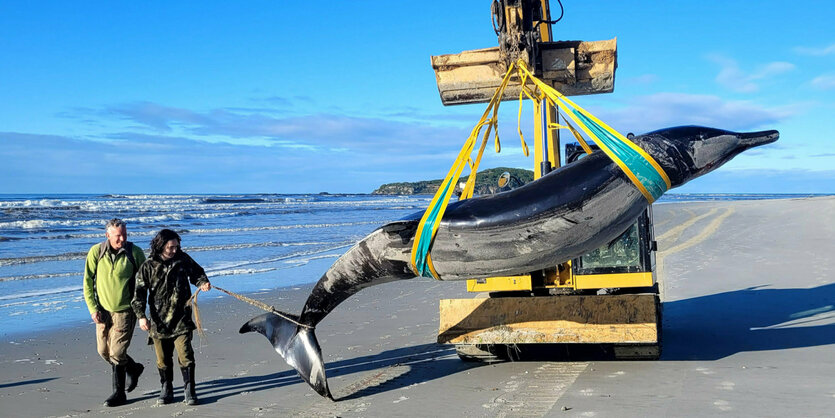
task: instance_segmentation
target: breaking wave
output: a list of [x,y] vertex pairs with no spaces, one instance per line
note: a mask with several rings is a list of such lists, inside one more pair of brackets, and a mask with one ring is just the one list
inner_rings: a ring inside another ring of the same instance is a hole
[[364,225],[373,224],[382,224],[388,221],[364,221],[356,222],[334,223],[308,224],[281,225],[275,226],[244,227],[238,228],[223,228],[201,229],[191,229],[185,232],[205,234],[208,233],[233,232],[249,232],[256,231],[279,230],[311,228],[327,228]]
[[72,252],[63,254],[51,255],[32,256],[24,257],[0,258],[0,267],[7,266],[53,261],[63,261],[84,259],[88,252]]
[[267,257],[255,260],[249,260],[237,262],[230,262],[226,264],[205,269],[207,274],[213,273],[224,270],[240,268],[248,266],[273,263],[297,258],[301,257],[317,255],[350,247],[353,243],[352,241],[351,243],[347,243],[335,245],[319,249],[304,251],[300,251],[273,257]]
[[261,198],[206,198],[201,202],[205,204],[228,203],[259,203],[266,202],[266,200]]
[[0,282],[36,279],[42,279],[64,277],[81,276],[81,273],[75,272],[71,273],[56,273],[34,274],[0,277]]
[[10,300],[21,299],[51,295],[62,294],[81,291],[84,287],[80,286],[71,286],[63,287],[52,289],[46,289],[34,291],[17,293],[15,294],[0,295],[0,300]]
[[[82,227],[91,226],[104,227],[106,221],[101,219],[46,220],[41,219],[0,222],[0,229],[21,229],[25,230],[44,229],[49,229],[55,227]],[[241,212],[213,212],[211,213],[175,213],[145,216],[139,216],[127,217],[121,218],[129,225],[133,223],[142,224],[153,224],[164,223],[170,221],[180,221],[188,219],[211,219],[216,218],[240,216],[246,214]]]
[[[224,244],[208,246],[183,247],[183,251],[187,252],[226,251],[251,248],[274,247],[320,246],[326,246],[339,248],[353,244],[355,240],[336,242],[331,241],[313,242],[264,242],[229,244]],[[24,257],[0,258],[0,267],[7,266],[47,262],[58,261],[81,260],[85,259],[88,253],[86,252],[70,252],[62,254],[30,256]],[[1,276],[0,281],[4,281]],[[16,277],[24,277],[22,276],[13,276]]]
[[236,275],[248,275],[268,272],[277,270],[277,268],[250,269],[243,268],[239,269],[233,269],[213,271],[211,275],[207,274],[207,276],[212,277],[218,277]]

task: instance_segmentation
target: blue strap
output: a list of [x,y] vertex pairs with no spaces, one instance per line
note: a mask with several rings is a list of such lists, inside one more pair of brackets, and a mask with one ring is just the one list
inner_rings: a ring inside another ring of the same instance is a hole
[[668,190],[665,181],[652,164],[641,155],[629,146],[580,112],[567,109],[579,118],[595,135],[594,140],[598,140],[605,144],[632,172],[646,189],[656,200],[664,193]]
[[[440,200],[436,202],[435,206],[431,208],[429,216],[425,219],[425,225],[420,236],[418,236],[418,250],[415,255],[415,265],[421,277],[436,278],[430,270],[427,260],[428,255],[433,238],[433,232],[435,223],[441,221],[437,218],[442,206],[443,201]],[[447,182],[443,190],[442,196],[446,196],[452,182]]]

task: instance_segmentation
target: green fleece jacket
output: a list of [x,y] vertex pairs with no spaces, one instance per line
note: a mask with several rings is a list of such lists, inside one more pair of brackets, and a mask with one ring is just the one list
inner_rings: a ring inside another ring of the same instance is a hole
[[[98,311],[120,312],[131,308],[131,302],[134,290],[134,276],[136,272],[126,253],[126,248],[130,247],[135,261],[137,270],[145,260],[145,256],[142,250],[135,245],[126,242],[118,252],[112,254],[107,241],[103,243],[93,245],[87,255],[84,276],[83,290],[85,299],[88,309],[91,314]],[[102,244],[108,247],[101,258],[97,262]]]

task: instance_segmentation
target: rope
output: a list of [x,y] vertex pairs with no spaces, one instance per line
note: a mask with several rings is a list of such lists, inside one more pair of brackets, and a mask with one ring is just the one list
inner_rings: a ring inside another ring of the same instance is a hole
[[202,342],[206,337],[204,333],[197,303],[197,296],[200,291],[199,287],[196,291],[188,301],[186,305],[191,305],[193,309],[194,320],[198,333],[201,338],[201,345],[202,347]]
[[[310,329],[314,329],[314,327],[309,325],[303,324],[290,317],[286,314],[277,310],[273,307],[264,303],[236,293],[227,290],[214,285],[211,286],[211,287],[244,302],[248,303],[263,310],[274,314],[298,326]],[[199,311],[197,307],[197,296],[201,291],[199,287],[186,304],[192,304],[195,318],[195,323],[201,336],[203,336],[202,332],[202,328],[200,324]]]

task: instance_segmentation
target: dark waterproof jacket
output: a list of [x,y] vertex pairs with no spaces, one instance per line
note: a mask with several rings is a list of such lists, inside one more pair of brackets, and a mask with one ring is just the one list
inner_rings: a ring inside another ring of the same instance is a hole
[[199,287],[208,281],[204,269],[185,253],[181,251],[171,259],[164,261],[157,255],[146,260],[139,269],[136,275],[135,293],[131,305],[138,318],[146,318],[146,301],[148,301],[151,324],[150,329],[150,336],[155,339],[162,339],[175,337],[192,331],[196,328],[192,319],[192,312],[191,307],[186,305],[192,294],[190,284]]

